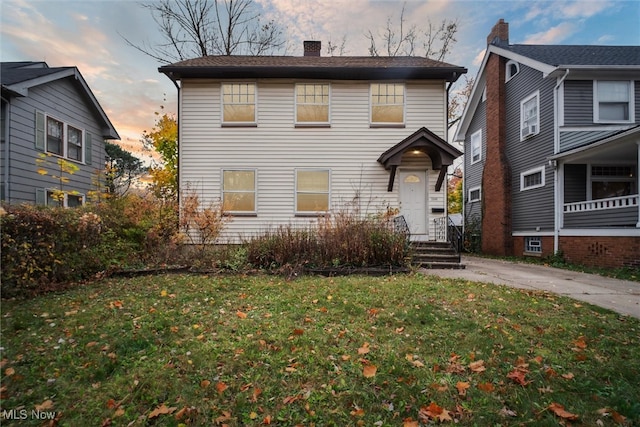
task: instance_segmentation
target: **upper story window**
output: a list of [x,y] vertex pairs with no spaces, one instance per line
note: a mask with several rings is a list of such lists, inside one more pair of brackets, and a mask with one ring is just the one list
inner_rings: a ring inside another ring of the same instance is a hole
[[539,91],[536,92],[521,101],[521,141],[531,136],[538,134],[540,129],[539,106]]
[[329,211],[330,177],[330,170],[323,170],[298,169],[296,172],[296,213],[309,214],[323,213]]
[[405,99],[404,84],[398,83],[375,83],[371,85],[371,113],[370,120],[372,125],[402,125],[404,121]]
[[471,139],[470,143],[471,147],[471,164],[479,162],[482,158],[482,130],[480,129],[471,135]]
[[223,183],[222,187],[223,197],[223,210],[226,212],[251,214],[256,212],[256,170],[223,170]]
[[330,89],[329,84],[296,84],[296,123],[301,124],[329,124],[329,111]]
[[37,147],[49,153],[75,161],[80,162],[84,161],[83,155],[84,155],[85,134],[83,130],[74,127],[54,118],[47,116],[46,117],[41,113],[37,113],[42,119],[37,117],[36,124],[36,140],[40,139],[38,135],[42,134],[44,139],[43,143],[36,142]]
[[519,65],[516,61],[510,60],[506,63],[505,82],[507,82],[517,74],[518,74],[520,70]]
[[520,190],[522,191],[542,187],[545,185],[545,175],[544,177],[545,167],[543,166],[520,173]]
[[633,93],[634,89],[633,81],[596,81],[594,83],[594,122],[599,123],[624,123],[633,122],[634,100]]
[[224,124],[256,124],[256,85],[253,83],[225,83],[222,85],[223,121]]

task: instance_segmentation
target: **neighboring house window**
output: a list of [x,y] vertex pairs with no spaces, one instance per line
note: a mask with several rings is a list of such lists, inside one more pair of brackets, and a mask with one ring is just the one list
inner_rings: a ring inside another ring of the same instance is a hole
[[542,252],[542,242],[540,237],[525,237],[525,247],[524,249],[526,253],[537,254],[541,254]]
[[505,80],[507,82],[517,74],[518,74],[520,70],[519,68],[519,64],[515,61],[511,60],[506,63],[506,67]]
[[225,212],[238,213],[256,213],[256,170],[223,170],[223,209]]
[[599,166],[595,165],[591,169],[591,192],[592,200],[626,196],[636,194],[638,194],[636,173],[637,169],[636,166],[626,165]]
[[47,132],[46,136],[47,146],[47,151],[60,156],[64,156],[64,124],[61,122],[52,118],[48,117],[47,120]]
[[633,122],[633,113],[634,109],[633,100],[633,92],[634,90],[632,81],[594,81],[594,121],[597,123],[622,123]]
[[478,187],[474,187],[469,189],[468,192],[468,202],[473,202],[480,201],[481,197],[481,189],[478,185]]
[[298,169],[296,172],[296,213],[314,213],[325,212],[329,210],[330,178],[330,170],[323,170]]
[[543,166],[523,172],[520,176],[520,187],[521,191],[542,187],[545,185],[545,175],[544,177],[545,167]]
[[82,137],[82,131],[71,126],[67,126],[67,158],[78,161],[82,161],[83,146]]
[[329,122],[329,110],[330,88],[329,84],[296,84],[296,123],[311,124],[316,123],[325,124]]
[[47,206],[61,206],[70,208],[74,207],[78,207],[83,205],[85,200],[85,195],[81,194],[75,192],[71,193],[50,189],[45,190],[46,199],[44,201]]
[[404,113],[405,103],[404,84],[396,83],[375,83],[371,85],[371,115],[370,119],[372,124],[392,125],[404,123]]
[[86,158],[82,158],[86,150],[90,149],[89,135],[82,130],[54,118],[47,116],[43,113],[37,111],[36,116],[36,148],[61,157],[78,162],[90,162],[90,153],[87,151]]
[[479,162],[482,158],[482,130],[480,129],[471,135],[471,164]]
[[223,123],[228,123],[251,124],[256,122],[256,87],[254,83],[226,83],[222,85],[223,97]]
[[521,101],[521,140],[539,133],[539,92],[537,92]]

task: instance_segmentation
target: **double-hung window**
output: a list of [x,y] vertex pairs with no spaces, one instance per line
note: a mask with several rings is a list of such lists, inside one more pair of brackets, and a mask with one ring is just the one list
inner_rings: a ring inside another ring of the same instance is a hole
[[223,170],[223,190],[223,211],[236,214],[256,214],[256,170]]
[[315,214],[327,212],[329,210],[330,188],[330,171],[325,169],[296,169],[296,191],[295,195],[296,213],[303,214]]
[[85,149],[84,143],[85,135],[84,131],[54,118],[50,117],[38,112],[37,114],[41,116],[41,119],[37,119],[37,125],[36,134],[40,133],[44,135],[44,142],[38,147],[38,143],[36,144],[39,149],[45,150],[46,152],[78,162],[84,162],[83,156]]
[[296,93],[296,124],[301,125],[327,125],[329,122],[329,111],[330,89],[329,84],[312,84],[302,83],[296,85],[295,89]]
[[222,86],[223,97],[222,95],[222,120],[223,124],[238,125],[255,125],[256,121],[256,87],[255,83],[224,83]]
[[373,83],[370,88],[370,94],[371,110],[370,121],[372,125],[392,126],[404,124],[405,100],[405,88],[403,83]]
[[634,101],[633,92],[634,90],[632,81],[596,81],[594,83],[594,122],[599,123],[628,123],[633,121]]
[[540,128],[539,105],[539,93],[538,91],[521,101],[521,140],[523,140],[539,133]]
[[471,164],[479,162],[482,158],[482,130],[480,129],[471,135],[471,139],[470,143],[471,147]]
[[520,178],[520,187],[521,191],[542,187],[545,185],[545,167],[541,166],[521,173]]

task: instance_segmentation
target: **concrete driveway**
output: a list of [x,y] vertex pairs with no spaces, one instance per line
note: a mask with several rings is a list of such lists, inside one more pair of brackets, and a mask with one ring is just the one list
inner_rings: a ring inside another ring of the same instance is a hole
[[640,318],[640,282],[611,279],[596,275],[570,271],[546,266],[512,262],[471,256],[462,256],[462,262],[467,268],[458,270],[423,270],[423,274],[449,278],[454,278],[505,285],[517,288],[546,291],[566,296],[612,310],[622,314]]

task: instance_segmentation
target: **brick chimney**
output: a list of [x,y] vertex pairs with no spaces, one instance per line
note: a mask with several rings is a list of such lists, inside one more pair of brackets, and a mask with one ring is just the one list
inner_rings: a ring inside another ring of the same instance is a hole
[[494,26],[489,34],[487,38],[487,44],[504,44],[508,45],[509,41],[509,27],[507,22],[504,22],[504,19],[500,19]]
[[321,41],[304,41],[304,56],[321,56]]
[[[486,157],[482,180],[482,249],[484,253],[502,256],[513,255],[513,250],[511,196],[512,185],[511,170],[506,152],[507,148],[506,133],[506,112],[505,75],[506,59],[496,54],[491,54],[487,61],[485,68],[486,86]],[[487,38],[489,45],[493,42],[508,42],[508,24],[500,19]]]

